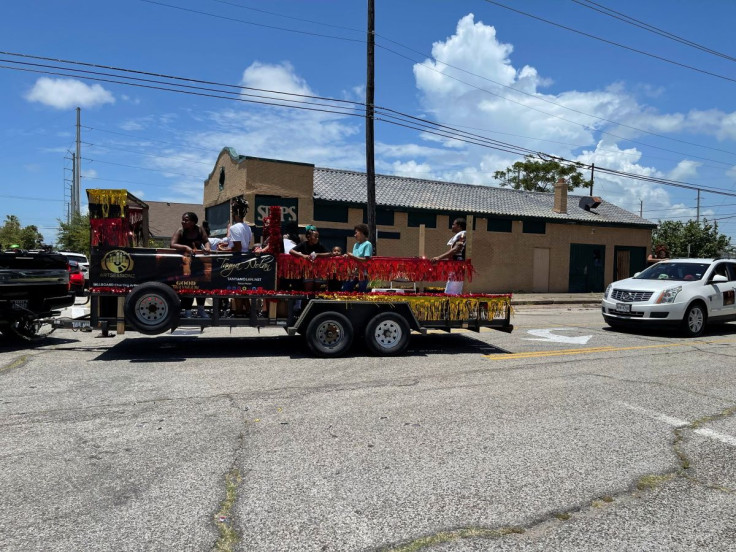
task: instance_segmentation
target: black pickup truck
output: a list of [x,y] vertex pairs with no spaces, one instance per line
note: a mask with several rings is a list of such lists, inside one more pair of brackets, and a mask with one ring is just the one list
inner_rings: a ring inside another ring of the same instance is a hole
[[74,305],[74,296],[69,289],[69,269],[66,257],[57,253],[14,251],[0,252],[0,332],[9,339],[24,341],[34,341],[42,337],[41,327],[45,324],[50,324],[51,318],[60,314],[59,309]]

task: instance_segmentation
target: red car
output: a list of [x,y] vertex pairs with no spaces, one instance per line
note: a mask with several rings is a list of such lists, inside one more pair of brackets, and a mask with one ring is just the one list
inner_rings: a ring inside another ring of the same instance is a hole
[[69,280],[69,291],[76,296],[84,296],[84,289],[85,279],[81,267],[77,261],[73,260],[68,260]]

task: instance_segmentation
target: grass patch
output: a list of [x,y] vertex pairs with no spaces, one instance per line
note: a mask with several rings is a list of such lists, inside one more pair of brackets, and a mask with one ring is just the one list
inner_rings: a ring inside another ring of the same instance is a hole
[[652,475],[642,476],[637,483],[637,489],[644,491],[644,490],[648,490],[653,489],[674,478],[676,474],[666,474],[664,475]]
[[471,527],[461,529],[454,531],[444,531],[436,534],[421,538],[397,547],[389,549],[385,549],[385,552],[416,552],[427,547],[460,539],[467,538],[499,538],[511,534],[523,534],[525,529],[517,527],[511,527],[496,529],[488,529]]
[[219,531],[219,536],[213,549],[220,552],[232,552],[235,546],[240,541],[240,536],[232,526],[231,519],[232,509],[237,498],[237,490],[239,485],[242,481],[242,477],[237,469],[233,469],[225,476],[226,484],[226,496],[221,505],[219,510],[215,515],[215,523]]

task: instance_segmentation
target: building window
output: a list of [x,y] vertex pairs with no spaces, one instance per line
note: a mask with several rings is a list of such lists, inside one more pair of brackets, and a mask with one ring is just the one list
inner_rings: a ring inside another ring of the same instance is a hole
[[512,219],[487,218],[487,231],[492,232],[503,232],[512,233]]
[[[376,226],[394,226],[394,211],[389,209],[381,208],[376,208]],[[367,224],[367,209],[363,206],[363,222]]]
[[416,211],[408,211],[408,227],[418,227],[422,224],[424,224],[426,228],[436,228],[436,214],[432,213]]
[[219,191],[223,191],[224,190],[225,180],[225,174],[224,167],[221,167],[218,181],[219,187]]
[[333,222],[348,222],[348,207],[344,205],[330,203],[314,202],[314,220]]
[[523,233],[542,234],[546,233],[546,221],[530,220],[524,220],[523,223]]

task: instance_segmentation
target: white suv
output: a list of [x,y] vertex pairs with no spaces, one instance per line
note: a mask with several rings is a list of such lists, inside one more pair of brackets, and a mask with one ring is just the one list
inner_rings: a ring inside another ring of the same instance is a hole
[[68,258],[66,259],[72,260],[77,262],[84,276],[84,286],[85,288],[89,287],[89,263],[88,259],[85,254],[71,252],[67,252],[61,251],[60,254]]
[[675,259],[658,262],[631,278],[614,282],[607,287],[602,303],[602,314],[607,324],[614,328],[671,325],[679,326],[687,336],[696,337],[703,333],[707,323],[721,323],[736,319],[736,260],[724,259]]

